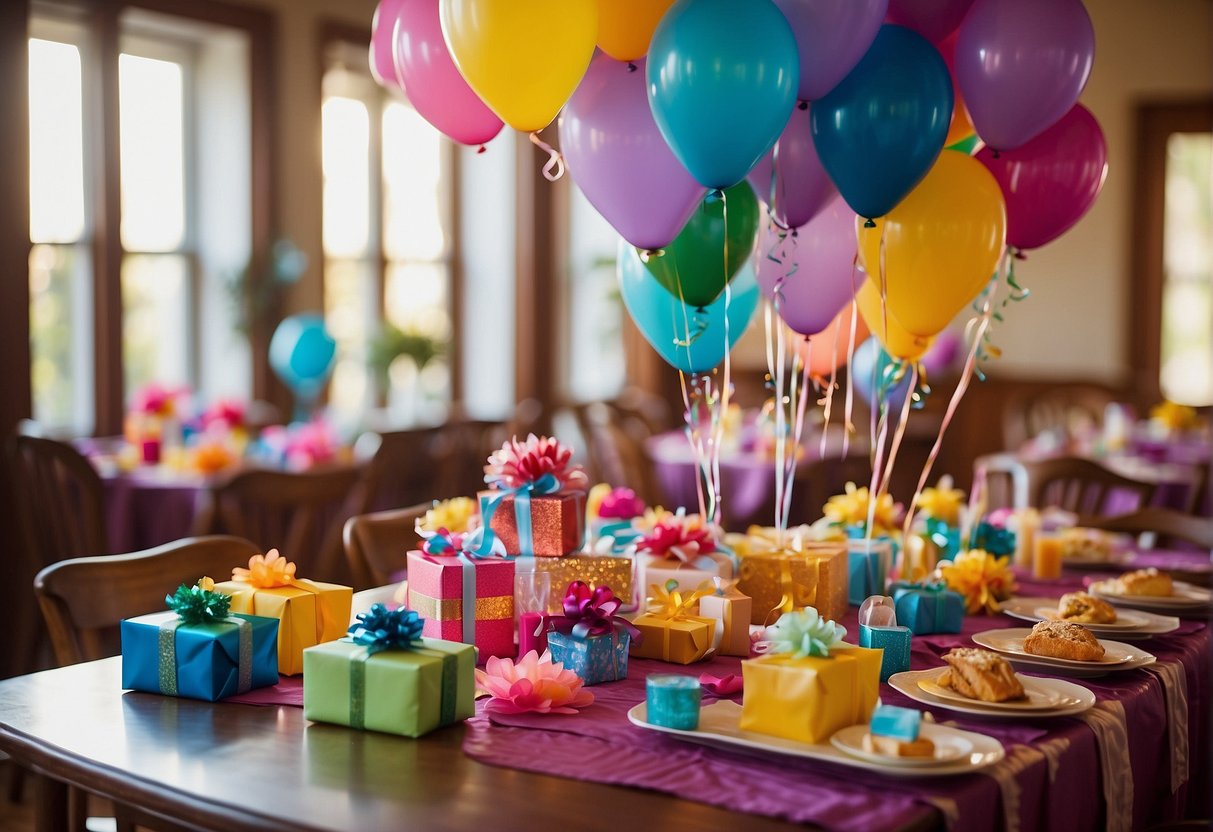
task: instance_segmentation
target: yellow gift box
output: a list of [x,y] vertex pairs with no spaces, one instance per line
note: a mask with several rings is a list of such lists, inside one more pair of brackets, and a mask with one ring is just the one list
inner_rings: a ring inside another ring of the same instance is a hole
[[828,658],[811,657],[797,658],[783,654],[773,654],[742,662],[744,693],[740,728],[812,744],[827,742],[837,730],[868,721],[877,701],[883,650],[849,647],[834,650]]
[[631,655],[640,658],[649,658],[684,665],[703,659],[712,647],[716,620],[699,616],[684,615],[678,618],[670,619],[646,613],[636,617],[632,622],[642,633],[642,639],[633,639],[630,650]]
[[752,599],[751,624],[769,625],[780,613],[811,606],[816,608],[824,619],[841,620],[847,612],[849,572],[846,543],[806,541],[801,535],[787,533],[782,544],[776,543],[773,529],[751,529],[748,535],[732,543],[741,560],[739,590]]
[[297,675],[303,673],[303,652],[306,648],[342,638],[346,634],[350,621],[353,591],[351,587],[294,578],[294,565],[279,556],[275,549],[265,556],[257,555],[251,560],[249,569],[236,569],[232,580],[215,584],[215,591],[231,596],[231,612],[276,618],[280,621],[278,632],[278,670],[282,675]]

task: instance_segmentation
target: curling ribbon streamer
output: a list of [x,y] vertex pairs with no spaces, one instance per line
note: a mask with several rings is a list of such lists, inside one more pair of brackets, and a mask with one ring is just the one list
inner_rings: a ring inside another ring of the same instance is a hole
[[562,154],[540,138],[537,131],[528,134],[531,142],[540,149],[547,153],[549,157],[542,169],[544,177],[550,182],[554,182],[562,178],[565,172],[565,164]]

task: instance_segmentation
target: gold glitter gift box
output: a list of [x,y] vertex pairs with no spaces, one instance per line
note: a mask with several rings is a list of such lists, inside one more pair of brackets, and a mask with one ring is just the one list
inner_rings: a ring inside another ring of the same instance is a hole
[[741,558],[739,590],[753,599],[751,624],[766,625],[774,623],[780,613],[809,606],[816,608],[823,618],[840,621],[847,611],[849,574],[846,543],[804,541],[796,536],[788,535],[782,544],[776,544],[772,530],[763,530],[745,535],[730,535],[725,540]]
[[544,572],[550,574],[548,612],[555,613],[561,612],[561,604],[566,588],[575,581],[582,581],[594,589],[600,586],[607,586],[626,606],[634,603],[633,596],[634,580],[633,576],[634,562],[632,558],[601,555],[576,554],[561,558],[534,558],[534,568],[535,572]]

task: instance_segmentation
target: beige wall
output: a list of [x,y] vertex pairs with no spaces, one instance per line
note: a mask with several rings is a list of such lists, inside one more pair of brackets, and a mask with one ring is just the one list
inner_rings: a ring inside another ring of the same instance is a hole
[[1005,355],[988,369],[998,376],[1086,377],[1113,382],[1128,374],[1130,255],[1135,106],[1141,102],[1189,97],[1213,92],[1213,2],[1199,0],[1085,0],[1096,31],[1096,57],[1092,76],[1081,100],[1101,123],[1109,145],[1109,171],[1103,192],[1089,214],[1062,238],[1034,253],[1017,270],[1017,278],[1033,291],[1029,300],[1009,308],[1006,323],[998,327],[993,338]]

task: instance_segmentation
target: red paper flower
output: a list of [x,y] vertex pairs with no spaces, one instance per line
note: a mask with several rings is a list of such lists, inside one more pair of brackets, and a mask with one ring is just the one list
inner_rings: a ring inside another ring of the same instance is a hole
[[557,481],[561,489],[586,489],[588,481],[581,467],[572,463],[572,451],[554,438],[530,434],[525,442],[519,442],[516,437],[508,441],[498,450],[491,454],[485,467],[486,482],[495,487],[513,489],[539,480],[547,475],[552,475]]
[[688,562],[692,561],[700,555],[716,551],[716,544],[711,528],[705,525],[699,515],[685,515],[680,509],[679,513],[661,518],[655,525],[637,544],[637,551],[661,557],[674,558]]

